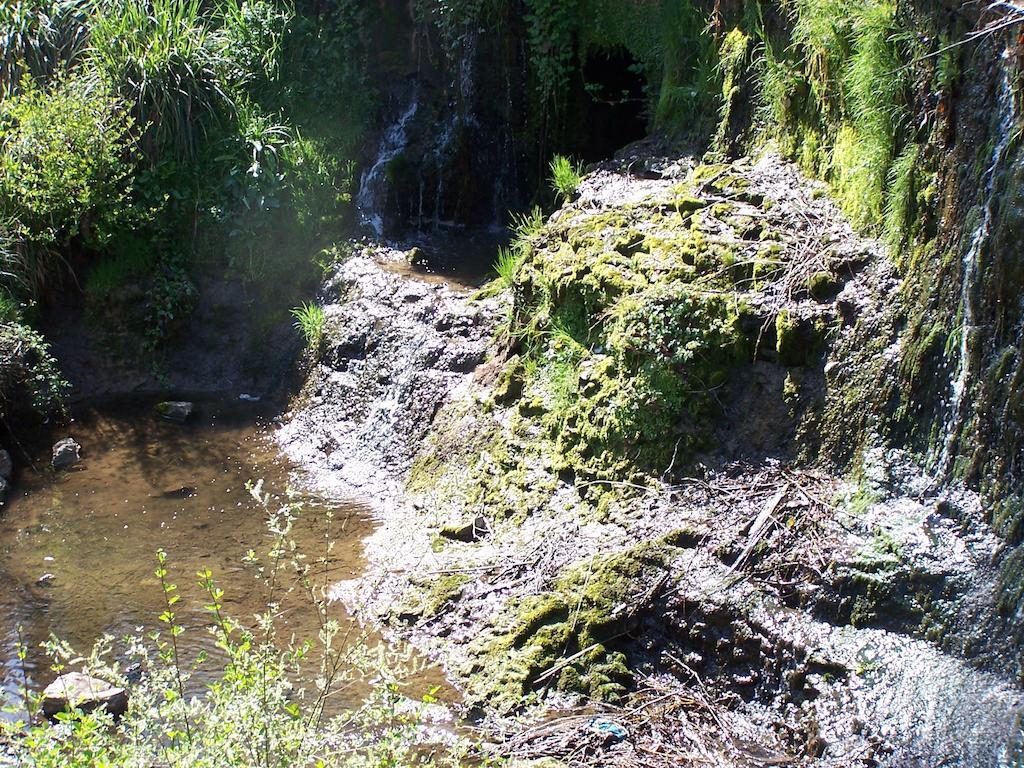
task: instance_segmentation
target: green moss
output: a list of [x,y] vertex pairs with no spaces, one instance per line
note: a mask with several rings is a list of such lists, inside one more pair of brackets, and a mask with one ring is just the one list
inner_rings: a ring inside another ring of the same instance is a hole
[[820,346],[821,338],[821,331],[811,323],[800,319],[788,311],[784,310],[777,315],[775,323],[776,341],[776,351],[780,361],[784,366],[797,367],[805,365]]
[[749,280],[749,265],[737,266],[738,244],[705,234],[699,213],[709,205],[690,191],[704,183],[736,190],[744,185],[728,166],[699,167],[689,182],[679,186],[668,209],[653,203],[569,216],[535,234],[533,252],[523,265],[509,333],[523,342],[522,362],[502,375],[496,395],[504,398],[514,382],[520,417],[540,424],[553,447],[553,465],[584,477],[621,478],[641,469],[667,466],[675,453],[681,461],[701,444],[713,412],[712,391],[723,383],[739,357],[744,340],[737,330],[737,304],[730,294],[737,283]]
[[492,391],[492,397],[497,404],[508,404],[517,400],[522,396],[525,379],[525,367],[520,357],[516,355],[509,359],[501,371]]
[[782,396],[787,405],[794,406],[799,400],[799,387],[791,372],[787,374],[784,383]]
[[433,578],[425,585],[421,594],[421,614],[425,619],[436,615],[448,604],[458,599],[465,585],[471,581],[470,577],[465,574],[457,573],[455,574],[446,574]]
[[819,271],[809,277],[807,283],[807,289],[812,298],[818,301],[826,301],[835,293],[839,286],[839,282],[835,276],[829,271]]
[[739,105],[742,89],[741,85],[743,77],[747,74],[747,65],[748,55],[751,48],[751,38],[738,26],[725,35],[718,52],[719,70],[722,80],[721,102],[718,128],[712,146],[717,155],[728,155],[733,148],[731,138],[736,131],[733,114]]
[[665,570],[675,550],[661,542],[652,542],[615,555],[597,557],[564,570],[548,593],[526,598],[511,606],[493,629],[474,642],[470,649],[474,657],[469,680],[470,693],[502,711],[512,711],[537,692],[549,688],[578,693],[600,700],[615,701],[626,692],[633,679],[625,655],[614,647],[637,619],[636,610],[659,575]]
[[706,200],[690,196],[686,194],[682,194],[675,199],[673,205],[677,213],[681,216],[686,216],[707,207],[708,203]]

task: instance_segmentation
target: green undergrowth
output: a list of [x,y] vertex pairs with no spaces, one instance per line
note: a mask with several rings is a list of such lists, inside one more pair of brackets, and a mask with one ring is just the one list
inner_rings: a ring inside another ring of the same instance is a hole
[[596,700],[615,701],[622,697],[634,678],[627,657],[621,650],[625,636],[650,606],[653,587],[671,563],[676,550],[667,541],[646,543],[616,554],[599,556],[566,568],[546,592],[514,601],[496,622],[471,644],[467,674],[469,692],[503,712],[513,711],[543,691],[554,690],[580,694]]
[[64,412],[66,397],[70,390],[45,339],[10,308],[6,308],[5,317],[0,317],[0,420],[9,427],[10,419],[33,411],[36,416],[48,416]]
[[0,290],[18,302],[68,306],[66,293],[82,295],[86,318],[109,351],[120,353],[141,366],[186,326],[202,285],[241,282],[259,326],[269,317],[286,318],[288,309],[310,294],[319,276],[311,255],[340,238],[350,222],[356,157],[365,134],[373,93],[366,80],[365,45],[370,14],[357,3],[278,3],[267,0],[127,0],[117,3],[36,0],[0,6],[0,193]]

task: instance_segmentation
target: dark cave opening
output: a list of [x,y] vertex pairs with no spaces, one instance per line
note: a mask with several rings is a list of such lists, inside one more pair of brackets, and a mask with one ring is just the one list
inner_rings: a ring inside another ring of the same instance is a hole
[[582,68],[582,82],[580,87],[575,131],[576,141],[572,141],[574,154],[587,163],[601,161],[612,156],[623,147],[646,136],[648,131],[647,100],[646,82],[639,64],[625,48],[617,48],[589,54]]

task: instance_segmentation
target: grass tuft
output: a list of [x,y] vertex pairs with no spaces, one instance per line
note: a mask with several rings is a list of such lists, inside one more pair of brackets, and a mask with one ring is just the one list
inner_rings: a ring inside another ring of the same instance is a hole
[[291,315],[295,318],[294,327],[302,334],[308,349],[316,353],[321,349],[326,325],[326,314],[322,307],[311,302],[305,302],[301,305],[291,310]]
[[570,201],[575,198],[583,173],[582,164],[573,162],[567,156],[556,155],[550,163],[551,178],[550,183],[552,190],[564,201]]

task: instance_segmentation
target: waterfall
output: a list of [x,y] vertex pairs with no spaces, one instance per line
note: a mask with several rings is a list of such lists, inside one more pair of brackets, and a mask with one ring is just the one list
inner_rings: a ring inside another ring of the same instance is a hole
[[371,228],[379,238],[384,235],[384,208],[387,196],[387,165],[402,153],[408,144],[408,125],[415,115],[419,106],[417,94],[414,90],[408,107],[388,129],[382,137],[375,162],[362,176],[356,200],[360,221],[363,225]]
[[1009,76],[1008,52],[1003,52],[998,103],[999,117],[998,140],[983,178],[984,190],[981,217],[963,257],[961,301],[962,322],[959,349],[959,369],[951,388],[948,413],[943,432],[944,436],[939,463],[940,471],[947,476],[952,472],[957,453],[958,437],[967,418],[969,391],[975,368],[972,362],[972,336],[980,329],[977,320],[977,289],[982,270],[982,256],[989,237],[995,214],[998,172],[1011,142],[1012,130],[1016,115],[1013,92]]
[[[434,232],[459,225],[456,220],[444,221],[446,173],[467,131],[478,131],[482,128],[474,112],[476,93],[476,77],[475,64],[479,34],[472,31],[466,35],[461,43],[459,55],[455,63],[454,79],[449,90],[450,95],[447,107],[447,117],[439,124],[430,149],[421,167],[420,196],[416,219],[418,229],[422,231],[426,223]],[[432,212],[425,210],[423,197],[425,184],[424,176],[435,176]]]

